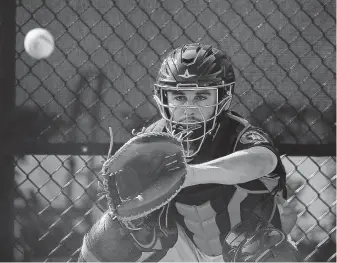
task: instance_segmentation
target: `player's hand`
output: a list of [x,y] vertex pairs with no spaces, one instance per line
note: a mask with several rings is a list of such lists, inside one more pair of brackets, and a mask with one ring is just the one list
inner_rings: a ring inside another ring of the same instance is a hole
[[225,262],[300,262],[300,256],[296,250],[288,241],[285,233],[279,229],[275,228],[271,223],[252,215],[251,218],[244,221],[236,225],[227,235],[223,243],[223,257]]
[[116,217],[121,221],[141,218],[164,206],[171,201],[182,188],[187,172],[181,141],[176,137],[170,134],[165,133],[143,132],[138,133],[121,147],[113,156],[109,150],[108,158],[103,165],[102,172],[103,178],[102,182],[104,193],[107,198],[109,207]]
[[[153,212],[147,216],[141,219],[142,220],[137,222],[132,222],[133,228],[128,227],[129,231],[134,243],[139,250],[143,252],[151,252],[156,251],[167,250],[172,247],[176,243],[178,234],[177,227],[175,220],[171,213],[169,204],[160,209]],[[138,225],[134,225],[135,223]]]
[[184,183],[183,188],[185,188],[189,186],[195,185],[194,181],[195,181],[194,175],[194,171],[193,166],[192,166],[188,164],[186,164],[186,178]]

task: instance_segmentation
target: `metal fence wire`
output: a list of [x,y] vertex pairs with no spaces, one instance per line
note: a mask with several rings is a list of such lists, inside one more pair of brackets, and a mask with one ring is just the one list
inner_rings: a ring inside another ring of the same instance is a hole
[[[334,261],[336,252],[336,199],[335,195],[336,163],[335,153],[320,150],[335,145],[335,74],[336,70],[335,47],[336,2],[331,0],[70,0],[16,0],[16,114],[9,133],[13,138],[20,138],[20,142],[5,148],[16,149],[16,185],[14,234],[15,238],[14,259],[18,261],[76,261],[83,236],[106,209],[105,201],[97,198],[97,175],[109,139],[108,126],[112,127],[115,141],[121,144],[131,137],[131,130],[146,126],[159,117],[152,96],[152,87],[162,58],[173,48],[192,42],[208,43],[223,50],[231,57],[235,70],[237,81],[232,109],[244,115],[250,122],[265,129],[281,147],[287,144],[282,159],[287,171],[289,192],[288,205],[298,211],[298,222],[291,235],[306,261]],[[50,58],[37,61],[28,56],[23,49],[23,40],[27,32],[36,27],[47,28],[55,38],[55,50]],[[296,149],[307,149],[303,154],[296,153]]]

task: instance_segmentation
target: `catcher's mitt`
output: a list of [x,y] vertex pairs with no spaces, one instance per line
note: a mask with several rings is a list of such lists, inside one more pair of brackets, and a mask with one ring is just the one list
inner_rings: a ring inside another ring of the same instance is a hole
[[223,246],[223,257],[226,262],[299,262],[300,258],[298,253],[294,247],[289,243],[285,234],[280,230],[274,227],[271,223],[253,216],[251,220],[247,220],[242,222],[232,229],[226,237]]
[[108,157],[104,163],[102,169],[104,194],[107,198],[109,207],[119,221],[129,221],[141,218],[162,207],[173,199],[182,188],[185,181],[185,177],[187,172],[185,159],[183,155],[183,148],[181,142],[182,137],[175,136],[170,134],[157,132],[144,132],[143,130],[126,143],[112,156],[110,155],[113,139],[111,133],[111,142]]

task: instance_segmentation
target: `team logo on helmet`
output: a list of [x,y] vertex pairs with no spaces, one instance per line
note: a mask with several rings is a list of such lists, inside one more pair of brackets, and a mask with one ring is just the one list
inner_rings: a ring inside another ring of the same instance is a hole
[[196,76],[195,74],[190,74],[187,68],[185,72],[185,73],[181,75],[177,75],[184,78],[188,78]]

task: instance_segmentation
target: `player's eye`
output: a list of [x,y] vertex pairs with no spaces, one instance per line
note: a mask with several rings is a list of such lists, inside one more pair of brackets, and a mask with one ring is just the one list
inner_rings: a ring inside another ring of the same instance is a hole
[[176,100],[180,102],[186,101],[186,96],[176,96],[175,99]]
[[195,100],[198,101],[202,101],[207,99],[207,97],[202,95],[199,95],[195,97]]

